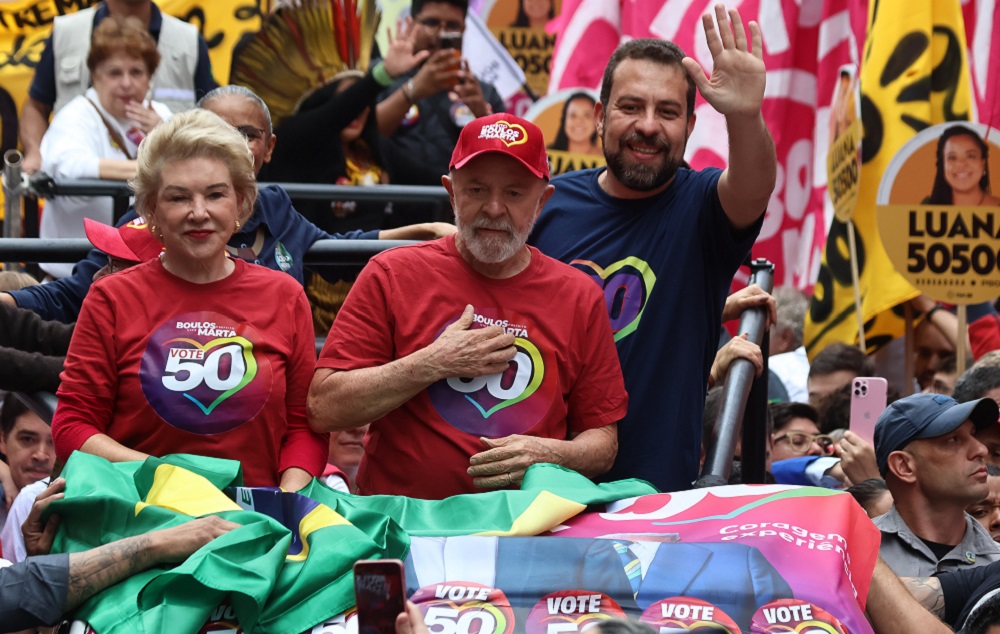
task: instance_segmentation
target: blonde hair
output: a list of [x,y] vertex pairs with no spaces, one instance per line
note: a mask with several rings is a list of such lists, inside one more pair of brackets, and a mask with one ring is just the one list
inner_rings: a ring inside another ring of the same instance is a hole
[[216,114],[204,109],[193,109],[174,115],[171,119],[156,126],[139,146],[136,176],[128,182],[135,195],[135,207],[139,215],[148,218],[155,214],[155,204],[161,184],[161,172],[165,164],[197,158],[217,159],[227,166],[240,205],[238,216],[241,221],[248,219],[252,214],[257,197],[257,190],[252,152],[243,136]]

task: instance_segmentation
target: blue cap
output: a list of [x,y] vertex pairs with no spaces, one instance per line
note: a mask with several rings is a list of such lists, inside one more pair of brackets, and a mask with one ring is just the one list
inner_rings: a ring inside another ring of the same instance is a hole
[[997,424],[1000,411],[996,402],[988,397],[960,404],[949,396],[919,393],[897,400],[887,407],[877,420],[874,431],[874,444],[878,469],[883,476],[888,472],[888,454],[903,448],[912,440],[934,438],[950,433],[959,427],[967,420],[972,420],[977,430]]

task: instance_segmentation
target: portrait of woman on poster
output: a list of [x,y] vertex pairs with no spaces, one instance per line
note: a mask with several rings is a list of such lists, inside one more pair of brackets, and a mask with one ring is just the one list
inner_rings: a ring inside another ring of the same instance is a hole
[[991,193],[989,170],[989,146],[974,129],[961,125],[954,125],[944,130],[939,139],[936,152],[936,173],[932,193],[923,200],[921,204],[976,206],[1000,206],[1000,198]]
[[544,29],[547,22],[555,17],[555,13],[554,0],[518,0],[518,11],[517,16],[510,27],[517,27],[537,29]]
[[602,156],[603,152],[597,142],[597,134],[594,113],[595,99],[590,95],[584,92],[578,92],[569,96],[564,103],[558,131],[555,139],[548,149],[573,153]]

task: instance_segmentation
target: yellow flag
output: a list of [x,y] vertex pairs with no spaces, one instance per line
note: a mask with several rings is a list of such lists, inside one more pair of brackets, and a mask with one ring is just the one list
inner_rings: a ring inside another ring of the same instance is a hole
[[[861,68],[862,120],[864,128],[859,196],[853,218],[857,246],[860,290],[866,340],[869,354],[903,333],[902,304],[919,293],[897,273],[886,254],[876,226],[876,198],[883,173],[900,147],[918,132],[931,125],[954,120],[970,119],[971,95],[962,12],[959,0],[881,0],[869,3],[868,28]],[[804,341],[810,358],[833,342],[857,343],[858,338],[846,224],[835,219],[831,225],[814,294],[806,319]]]

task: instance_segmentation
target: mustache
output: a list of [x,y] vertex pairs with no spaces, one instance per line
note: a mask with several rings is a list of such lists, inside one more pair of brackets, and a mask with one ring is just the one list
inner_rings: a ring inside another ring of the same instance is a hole
[[502,219],[480,219],[473,222],[471,229],[483,229],[503,231],[513,234],[516,231],[511,223]]
[[654,147],[665,152],[670,152],[670,145],[661,137],[657,135],[645,135],[635,130],[622,137],[620,143],[622,144],[637,143]]

